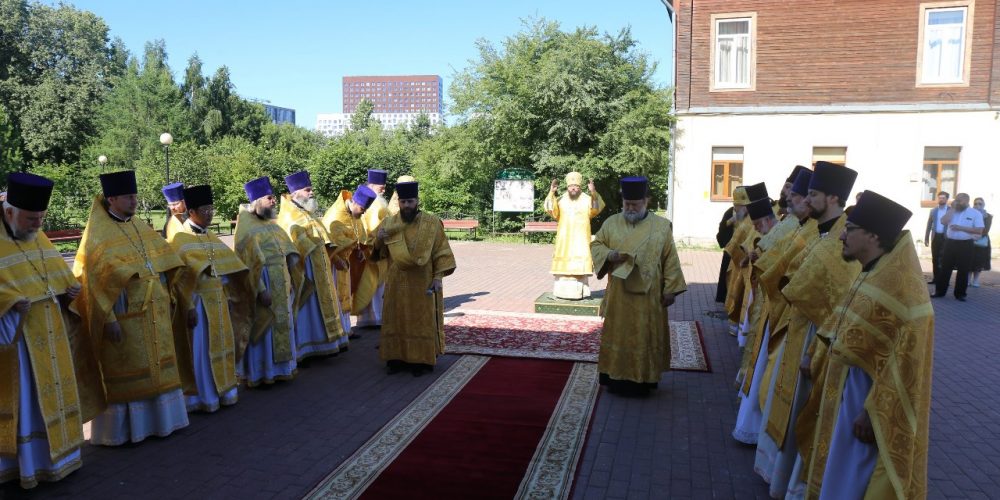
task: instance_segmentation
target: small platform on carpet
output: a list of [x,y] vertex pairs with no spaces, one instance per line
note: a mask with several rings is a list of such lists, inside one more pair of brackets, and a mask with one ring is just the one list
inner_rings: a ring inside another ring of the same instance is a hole
[[577,300],[562,299],[554,296],[552,292],[545,292],[536,299],[534,303],[534,313],[570,315],[577,316],[591,316],[596,317],[601,316],[603,309],[603,291],[598,291],[588,298]]
[[[445,348],[447,353],[460,354],[474,354],[543,359],[556,359],[596,363],[599,350],[603,319],[596,317],[455,309],[449,312],[445,319]],[[711,367],[705,349],[700,324],[695,321],[670,321],[671,347],[671,357],[670,366],[672,370],[698,371],[711,372]]]

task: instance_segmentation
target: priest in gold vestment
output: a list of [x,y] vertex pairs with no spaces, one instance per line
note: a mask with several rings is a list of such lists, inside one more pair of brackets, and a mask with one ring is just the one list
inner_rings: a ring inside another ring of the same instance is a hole
[[861,270],[858,262],[847,262],[841,257],[843,246],[838,237],[846,222],[845,206],[858,175],[856,171],[841,165],[819,161],[809,182],[807,200],[812,218],[816,219],[819,236],[803,249],[803,257],[798,269],[786,273],[788,281],[780,290],[790,305],[786,350],[792,358],[781,363],[777,376],[782,386],[776,384],[768,420],[768,434],[778,442],[784,441],[780,453],[797,453],[787,488],[788,498],[801,498],[805,492],[805,483],[801,480],[808,461],[816,412],[815,384],[821,386],[829,340],[817,335],[817,330],[832,316],[834,308],[848,291],[850,284]]
[[112,446],[141,441],[151,435],[163,437],[189,424],[179,376],[171,320],[171,297],[168,292],[170,283],[184,264],[158,232],[134,216],[137,206],[135,174],[132,170],[100,175],[103,195],[95,198],[72,270],[82,284],[81,293],[74,304],[95,346],[107,396],[108,408],[93,420],[91,443]]
[[827,498],[914,499],[927,497],[927,462],[934,331],[934,315],[911,234],[902,230],[912,213],[900,205],[871,191],[865,191],[849,216],[839,237],[843,244],[843,259],[857,261],[864,267],[830,318],[822,327],[819,335],[831,340],[823,385],[815,392],[820,401],[808,478],[808,498]]
[[337,304],[336,287],[330,261],[336,247],[327,230],[314,214],[317,206],[308,172],[301,171],[286,176],[285,181],[290,193],[283,195],[277,223],[289,236],[302,258],[297,264],[304,279],[296,301],[294,331],[298,360],[317,355],[332,355],[348,349],[348,330],[344,329],[341,320],[341,312]]
[[337,301],[345,331],[351,332],[350,318],[354,301],[354,292],[372,255],[372,243],[368,238],[368,234],[363,219],[367,211],[375,201],[377,194],[365,185],[359,185],[353,193],[347,190],[342,190],[332,206],[328,209],[323,218],[323,224],[329,234],[334,246],[332,257]]
[[607,291],[604,300],[604,322],[598,361],[601,385],[607,385],[610,392],[629,396],[644,396],[657,386],[663,372],[669,369],[670,343],[667,308],[675,302],[675,296],[687,290],[672,236],[671,222],[647,211],[649,181],[644,177],[627,177],[620,180],[623,203],[622,212],[605,220],[591,245],[592,258],[598,278],[608,275]]
[[374,192],[376,196],[372,203],[365,211],[361,220],[365,231],[368,255],[363,265],[363,270],[358,277],[352,291],[352,314],[357,316],[356,326],[360,328],[380,328],[382,321],[382,314],[385,277],[387,270],[387,262],[371,259],[371,249],[374,245],[378,229],[381,223],[388,214],[388,204],[384,197],[387,174],[386,170],[369,169],[366,186]]
[[742,244],[753,229],[752,223],[746,216],[746,207],[750,202],[745,186],[739,186],[733,189],[733,216],[729,222],[734,228],[732,237],[723,249],[724,253],[729,257],[729,262],[725,271],[726,288],[727,292],[723,303],[727,313],[730,335],[737,338],[739,331],[739,318],[745,289],[744,282],[740,276],[740,264],[747,255],[742,249]]
[[235,316],[241,320],[240,325],[247,325],[246,305],[250,300],[246,280],[247,269],[234,252],[209,230],[214,214],[212,190],[207,184],[185,188],[182,195],[189,214],[183,223],[177,222],[179,230],[168,235],[168,242],[185,264],[174,281],[174,293],[177,304],[174,316],[175,348],[188,411],[214,412],[222,405],[232,405],[237,402],[236,351],[237,345],[234,334],[234,323],[230,310],[233,305],[238,306]]
[[187,217],[187,208],[183,196],[184,184],[179,182],[176,182],[165,185],[161,190],[164,197],[167,202],[167,218],[163,230],[164,237],[169,237],[170,233],[179,229],[179,223],[183,223]]
[[0,483],[19,479],[22,488],[32,488],[42,481],[58,481],[81,467],[82,426],[85,418],[78,388],[71,337],[67,306],[79,293],[80,287],[60,254],[41,230],[53,187],[52,180],[28,173],[12,173],[7,176],[8,198],[3,202],[3,228],[0,232]]
[[[237,354],[244,353],[237,367],[237,374],[250,387],[293,379],[297,371],[296,351],[293,333],[294,318],[293,309],[297,289],[302,282],[302,271],[298,265],[299,254],[286,232],[274,222],[276,201],[269,178],[265,176],[246,182],[244,188],[250,203],[241,206],[238,214],[234,250],[249,271],[247,282],[249,289],[247,306],[249,310],[245,318],[251,325],[245,330],[237,324],[238,340],[246,330],[248,336],[246,347],[236,346]],[[237,323],[245,320],[237,317]]]
[[588,184],[589,195],[582,192],[583,176],[577,172],[571,172],[566,175],[567,192],[560,197],[556,193],[558,182],[554,178],[544,204],[545,211],[558,222],[552,264],[550,271],[555,277],[553,295],[558,298],[576,300],[590,297],[590,290],[587,284],[588,277],[593,273],[593,265],[590,252],[591,232],[590,220],[598,215],[604,208],[604,201],[597,192],[592,179]]
[[382,330],[379,351],[382,360],[386,362],[388,370],[391,374],[408,368],[415,377],[434,369],[437,355],[444,353],[443,304],[442,279],[456,271],[456,262],[439,217],[419,211],[418,183],[398,183],[395,190],[399,195],[400,213],[386,218],[377,234],[376,258],[388,260]]
[[[775,498],[784,498],[797,453],[793,439],[784,439],[784,430],[779,437],[772,437],[773,421],[776,415],[775,408],[789,408],[775,402],[776,397],[794,392],[794,385],[804,341],[804,335],[788,335],[792,306],[780,291],[788,281],[788,275],[794,275],[805,256],[807,247],[819,237],[816,220],[810,216],[811,210],[806,200],[812,173],[809,169],[801,169],[797,175],[788,195],[786,220],[794,222],[795,230],[777,243],[773,252],[765,253],[754,265],[760,271],[759,282],[768,302],[769,330],[767,368],[760,385],[759,402],[763,409],[761,426],[758,435],[754,469],[770,486],[770,495]],[[784,371],[789,366],[793,371]],[[787,412],[785,423],[787,429]]]

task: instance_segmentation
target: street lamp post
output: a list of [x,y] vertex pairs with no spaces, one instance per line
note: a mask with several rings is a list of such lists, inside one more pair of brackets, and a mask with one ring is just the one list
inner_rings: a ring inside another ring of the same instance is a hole
[[173,143],[173,138],[171,134],[167,132],[160,135],[159,141],[163,145],[165,153],[166,168],[165,177],[165,184],[170,184],[169,167],[169,146]]
[[98,158],[98,163],[99,163],[101,167],[101,171],[103,174],[106,165],[108,161],[108,158],[104,155],[100,155]]

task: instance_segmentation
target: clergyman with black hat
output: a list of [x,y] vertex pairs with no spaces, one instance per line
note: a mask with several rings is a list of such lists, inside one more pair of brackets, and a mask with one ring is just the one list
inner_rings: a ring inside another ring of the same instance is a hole
[[[243,352],[242,360],[238,360],[237,374],[250,387],[274,383],[278,380],[292,380],[297,372],[297,365],[293,331],[294,323],[293,307],[297,290],[303,282],[301,268],[298,264],[299,252],[283,229],[275,223],[275,207],[277,203],[269,178],[265,176],[247,182],[243,185],[250,203],[240,205],[235,233],[234,248],[239,258],[249,270],[247,285],[249,289],[246,320],[250,322],[246,347],[236,346],[237,353]],[[236,315],[237,340],[242,343],[245,330],[241,330],[239,323],[244,319]]]
[[[757,396],[761,386],[768,359],[769,319],[769,304],[758,277],[760,269],[750,264],[748,271],[751,277],[748,311],[740,333],[745,348],[738,377],[740,404],[733,433],[734,438],[743,443],[756,444],[762,417],[762,407]],[[751,220],[755,230],[761,237],[754,245],[750,259],[753,264],[759,260],[758,256],[772,252],[773,243],[763,244],[767,240],[771,240],[778,223],[774,210],[773,201],[767,197],[753,200],[747,207],[747,217]]]
[[558,222],[550,274],[554,275],[553,295],[558,298],[575,300],[591,297],[587,279],[593,274],[593,264],[589,249],[591,238],[591,219],[597,216],[604,208],[604,202],[597,191],[592,179],[588,183],[589,194],[582,192],[583,176],[578,172],[571,172],[565,176],[567,191],[561,197],[557,195],[558,182],[553,178],[549,193],[544,201],[544,210]]
[[629,396],[644,396],[657,386],[663,372],[669,369],[670,351],[667,308],[673,304],[677,295],[687,290],[672,235],[672,225],[669,221],[648,211],[648,180],[644,177],[626,177],[620,180],[623,210],[605,220],[591,245],[592,258],[598,279],[608,276],[605,303],[604,323],[598,360],[601,384],[606,385],[611,392]]
[[754,230],[752,223],[746,216],[746,207],[750,202],[745,186],[739,186],[733,189],[732,198],[733,198],[732,217],[728,223],[733,229],[733,233],[723,248],[724,253],[728,258],[725,269],[726,293],[724,300],[725,307],[729,321],[729,333],[734,337],[738,335],[740,318],[746,290],[746,284],[741,272],[740,263],[742,263],[747,255],[742,246],[743,242]]
[[838,237],[843,244],[842,259],[859,262],[863,269],[838,305],[831,320],[825,324],[819,335],[831,341],[823,382],[816,392],[820,404],[808,476],[808,494],[814,498],[924,498],[928,495],[926,482],[934,329],[934,313],[927,294],[919,260],[910,233],[902,229],[912,214],[906,208],[872,191],[865,191]]
[[[183,194],[188,213],[185,222],[178,223],[179,229],[168,235],[167,241],[185,264],[174,281],[174,294],[177,304],[174,315],[175,347],[188,411],[214,412],[222,405],[233,405],[238,401],[236,360],[242,356],[242,350],[238,354],[235,338],[247,336],[248,316],[246,305],[255,298],[250,294],[246,281],[247,268],[232,250],[208,229],[214,217],[214,203],[211,187],[206,184],[185,188]],[[234,336],[234,326],[237,322],[244,327],[240,332],[245,335]],[[231,313],[231,305],[238,310]]]
[[374,257],[388,260],[383,318],[379,350],[381,359],[386,362],[388,372],[394,373],[407,368],[415,377],[433,369],[437,355],[444,353],[443,306],[443,278],[452,274],[456,268],[456,262],[440,218],[419,210],[419,186],[417,182],[396,184],[401,213],[386,218],[378,232]]
[[[336,298],[344,331],[356,338],[360,333],[352,332],[350,318],[355,301],[354,294],[358,289],[371,257],[376,233],[369,234],[364,221],[366,212],[373,207],[378,194],[363,183],[352,192],[348,190],[341,190],[334,203],[326,212],[323,218],[323,223],[335,247],[331,258],[334,266],[334,279],[336,286]],[[366,290],[375,293],[370,280],[366,285]]]
[[304,280],[296,305],[294,322],[297,357],[299,361],[311,356],[332,355],[347,350],[349,330],[343,328],[331,263],[331,259],[337,247],[323,224],[315,215],[316,203],[309,174],[305,170],[286,176],[285,181],[290,193],[282,196],[277,223],[288,235],[302,257],[297,263]]
[[754,469],[770,486],[770,495],[775,498],[783,498],[787,491],[789,480],[798,452],[793,433],[787,433],[789,419],[794,421],[809,392],[798,385],[799,366],[805,346],[805,319],[801,314],[793,317],[793,308],[780,290],[788,280],[787,276],[795,273],[804,259],[808,247],[819,238],[816,219],[809,216],[810,208],[805,201],[813,172],[805,168],[798,173],[788,196],[788,213],[785,218],[796,222],[797,229],[755,263],[760,272],[756,275],[768,304],[768,365],[760,384],[759,402],[762,408],[762,419],[757,441]]
[[91,337],[95,341],[109,407],[92,421],[91,443],[112,446],[141,441],[150,436],[165,436],[189,424],[180,382],[171,322],[171,298],[168,290],[183,262],[157,231],[136,217],[137,193],[134,171],[122,171],[100,175],[102,194],[95,198],[72,270],[82,284],[81,294],[74,303]]
[[[852,283],[861,270],[860,264],[842,259],[843,245],[838,238],[847,223],[847,216],[844,211],[858,174],[846,166],[820,161],[816,165],[809,183],[807,199],[811,217],[816,218],[819,237],[803,251],[805,255],[799,268],[786,274],[787,284],[780,290],[792,307],[787,334],[790,338],[801,337],[805,345],[799,364],[797,389],[810,391],[797,420],[777,423],[772,417],[767,431],[772,438],[784,438],[794,431],[796,443],[800,448],[793,469],[800,470],[806,467],[812,441],[813,423],[819,401],[813,386],[822,382],[819,378],[825,371],[830,340],[817,331],[833,314],[836,306],[848,292]],[[805,487],[800,474],[793,472],[789,480],[788,494],[794,496],[801,495]],[[774,398],[771,411],[777,413],[782,421],[787,414],[786,407],[792,403]]]
[[370,259],[371,249],[377,236],[377,230],[385,217],[389,215],[388,204],[384,197],[385,187],[388,173],[384,170],[370,169],[367,174],[367,182],[366,186],[377,195],[361,219],[366,233],[368,254],[363,266],[363,270],[352,291],[352,300],[351,313],[357,316],[356,326],[362,328],[379,328],[382,323],[383,298],[387,266],[385,262]]
[[82,426],[85,421],[74,368],[76,363],[64,317],[69,304],[79,295],[80,286],[59,253],[41,230],[54,183],[43,177],[27,173],[12,173],[7,176],[8,198],[2,202],[3,229],[0,235],[0,309],[0,363],[5,373],[0,379],[0,429],[9,430],[0,434],[0,483],[19,479],[22,487],[33,488],[40,481],[58,481],[81,466]]
[[[752,282],[752,264],[751,260],[762,236],[754,226],[751,218],[747,215],[745,219],[747,227],[741,234],[741,238],[735,242],[734,258],[731,263],[733,282],[740,284],[734,287],[734,293],[741,293],[740,297],[727,300],[727,308],[739,304],[739,310],[729,311],[737,324],[737,341],[741,348],[746,344],[747,336],[751,329],[751,319],[754,314],[755,297]],[[761,182],[753,185],[741,186],[747,199],[745,207],[747,211],[750,204],[754,201],[763,199],[770,200],[765,183]],[[756,308],[760,308],[761,302],[757,301]]]

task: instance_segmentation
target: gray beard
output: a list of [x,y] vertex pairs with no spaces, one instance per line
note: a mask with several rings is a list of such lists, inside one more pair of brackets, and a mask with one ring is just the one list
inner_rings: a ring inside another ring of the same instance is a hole
[[11,230],[15,238],[22,241],[29,242],[34,241],[37,237],[39,231],[22,231],[18,228],[11,224]]
[[305,210],[310,213],[314,213],[318,208],[318,204],[315,198],[311,198],[299,199],[294,199],[298,205]]
[[627,222],[631,224],[635,224],[640,221],[644,218],[647,212],[645,209],[643,212],[622,211],[623,216]]
[[271,207],[258,207],[255,211],[256,215],[264,219],[274,219],[275,217],[274,209]]

